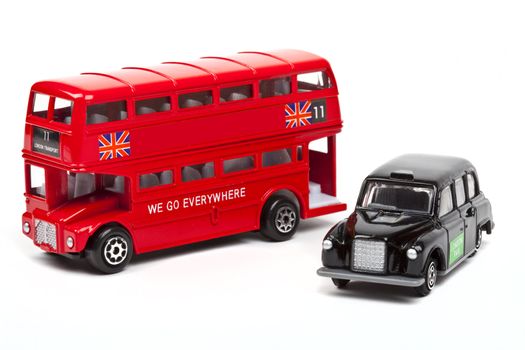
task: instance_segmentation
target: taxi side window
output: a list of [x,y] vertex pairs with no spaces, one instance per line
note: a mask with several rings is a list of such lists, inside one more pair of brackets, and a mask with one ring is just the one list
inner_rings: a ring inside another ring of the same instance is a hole
[[466,200],[465,195],[465,191],[464,187],[463,178],[462,177],[455,180],[455,185],[456,199],[457,205],[458,207],[464,204]]
[[475,179],[473,174],[472,173],[468,173],[470,174],[467,174],[467,178],[468,196],[470,200],[476,196],[475,183]]
[[439,217],[441,217],[448,213],[452,211],[453,207],[452,195],[450,186],[445,187],[441,192],[440,201],[439,213]]

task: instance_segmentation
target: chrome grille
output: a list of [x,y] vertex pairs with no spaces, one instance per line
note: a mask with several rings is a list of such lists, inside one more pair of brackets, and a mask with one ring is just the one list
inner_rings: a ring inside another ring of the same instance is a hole
[[46,221],[37,219],[35,221],[35,242],[40,245],[42,244],[46,244],[56,250],[57,249],[56,234],[56,226]]
[[386,269],[386,243],[383,241],[367,239],[354,239],[352,246],[352,270],[361,272],[384,273]]

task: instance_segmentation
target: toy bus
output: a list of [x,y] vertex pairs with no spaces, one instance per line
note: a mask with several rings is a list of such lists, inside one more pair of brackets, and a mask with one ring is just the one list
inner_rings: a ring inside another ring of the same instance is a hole
[[[269,52],[243,52],[226,57],[205,57],[192,62],[166,62],[149,68],[129,67],[110,73],[85,73],[74,77],[37,82],[31,87],[26,120],[23,154],[26,184],[26,211],[22,217],[22,230],[41,250],[71,257],[85,257],[94,268],[104,273],[113,273],[123,270],[133,255],[249,231],[258,231],[269,240],[282,241],[293,237],[300,220],[344,210],[347,206],[336,198],[336,135],[342,127],[336,82],[329,63],[319,56],[298,50],[280,50]],[[312,147],[312,141],[323,146],[321,150]]]

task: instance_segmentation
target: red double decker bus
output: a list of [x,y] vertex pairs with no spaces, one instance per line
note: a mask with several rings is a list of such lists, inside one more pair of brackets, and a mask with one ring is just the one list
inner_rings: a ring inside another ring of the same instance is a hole
[[[278,241],[289,239],[295,232],[300,220],[347,209],[336,197],[336,135],[342,128],[336,82],[329,64],[325,59],[303,51],[283,50],[271,52],[244,52],[226,57],[205,57],[193,62],[167,62],[149,68],[129,67],[110,73],[84,73],[75,77],[38,82],[31,87],[26,121],[24,147],[27,210],[22,217],[23,233],[43,250],[72,257],[85,257],[97,269],[106,273],[118,272],[126,266],[133,255],[257,229],[268,239]],[[325,147],[321,150],[312,149],[313,140]]]

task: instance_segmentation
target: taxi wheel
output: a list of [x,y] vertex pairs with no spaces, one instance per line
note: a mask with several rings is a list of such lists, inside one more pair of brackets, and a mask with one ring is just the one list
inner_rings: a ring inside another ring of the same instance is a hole
[[128,234],[123,228],[114,226],[112,227],[108,227],[99,232],[90,243],[86,251],[86,257],[91,266],[103,273],[110,274],[120,272],[127,266],[133,255],[133,244]]
[[481,246],[482,242],[482,230],[483,229],[479,228],[477,233],[476,240],[475,248],[471,255],[470,254],[469,258],[474,256],[478,251]]
[[269,200],[264,207],[261,219],[261,227],[260,231],[263,236],[273,241],[284,241],[290,239],[295,233],[300,221],[299,212],[297,205],[287,198],[279,196]]
[[332,281],[334,285],[338,288],[344,288],[350,282],[349,280],[334,278],[332,278]]
[[437,261],[434,259],[429,257],[426,263],[424,272],[425,282],[420,286],[415,288],[416,292],[421,296],[427,296],[432,290],[435,286],[437,281],[438,268]]

